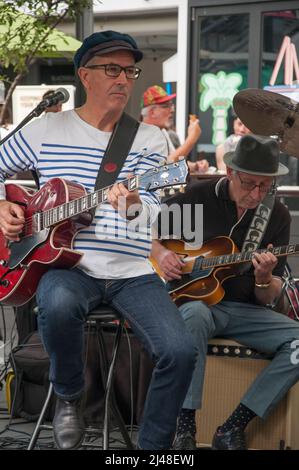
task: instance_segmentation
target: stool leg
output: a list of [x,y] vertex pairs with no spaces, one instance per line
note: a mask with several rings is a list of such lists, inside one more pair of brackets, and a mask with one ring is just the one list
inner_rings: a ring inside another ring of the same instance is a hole
[[135,448],[132,442],[127,429],[124,422],[121,414],[115,401],[115,398],[112,393],[110,402],[111,410],[118,424],[121,433],[126,445],[127,449],[132,450],[136,449]]
[[27,450],[31,450],[34,449],[37,440],[39,436],[41,430],[41,426],[43,422],[45,414],[47,410],[53,391],[53,385],[50,381],[50,383],[48,391],[47,396],[42,409],[36,425],[30,440]]
[[[124,423],[121,415],[115,403],[112,387],[113,383],[113,377],[115,364],[117,357],[121,339],[123,326],[124,321],[120,321],[117,331],[114,343],[113,349],[113,353],[110,364],[107,381],[105,397],[105,410],[104,414],[103,435],[103,450],[108,450],[109,446],[109,411],[110,406],[114,415],[117,420],[119,427],[128,449],[132,449],[134,448]],[[112,397],[110,402],[110,396]]]

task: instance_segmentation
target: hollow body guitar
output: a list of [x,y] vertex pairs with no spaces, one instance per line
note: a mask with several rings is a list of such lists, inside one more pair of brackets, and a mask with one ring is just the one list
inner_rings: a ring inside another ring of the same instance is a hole
[[[180,280],[174,280],[167,283],[168,290],[173,300],[178,306],[190,301],[201,300],[210,305],[219,303],[225,295],[225,291],[222,285],[225,280],[237,275],[239,264],[251,262],[252,256],[252,252],[240,252],[234,243],[229,237],[221,236],[210,240],[204,243],[200,249],[193,249],[181,240],[163,240],[163,246],[181,256],[185,264],[182,270],[182,275]],[[261,252],[271,251],[276,257],[299,253],[299,244],[295,245],[287,245],[279,247],[275,247],[270,250],[262,249],[256,251]],[[162,278],[166,276],[159,268],[154,260],[151,261],[155,269]]]
[[[52,178],[37,192],[33,192],[13,183],[6,184],[6,197],[8,201],[18,204],[24,209],[25,222],[23,231],[20,235],[20,241],[7,241],[0,230],[0,302],[5,305],[19,306],[27,302],[35,293],[41,276],[51,268],[71,268],[77,265],[84,253],[73,250],[73,242],[77,232],[91,223],[92,217],[89,211],[108,200],[108,192],[113,185],[88,194],[82,185],[59,178]],[[185,184],[188,173],[188,168],[184,160],[150,170],[139,176],[133,176],[123,182],[130,192],[138,188],[143,188],[148,192]]]

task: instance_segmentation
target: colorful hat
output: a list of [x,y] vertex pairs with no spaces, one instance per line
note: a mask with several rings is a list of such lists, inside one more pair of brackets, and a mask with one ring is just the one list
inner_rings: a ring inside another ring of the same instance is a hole
[[155,85],[150,87],[144,92],[142,101],[141,106],[143,108],[152,105],[161,104],[169,101],[175,98],[177,94],[172,94],[168,95],[166,91],[160,86]]

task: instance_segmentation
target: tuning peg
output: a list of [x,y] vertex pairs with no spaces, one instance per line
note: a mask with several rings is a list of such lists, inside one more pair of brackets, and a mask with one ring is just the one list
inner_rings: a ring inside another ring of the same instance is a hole
[[175,192],[174,188],[170,188],[169,191],[169,195],[171,195],[175,194]]
[[185,193],[185,186],[184,185],[180,185],[179,192],[181,193]]
[[162,188],[159,192],[160,197],[164,197],[165,196],[165,192]]

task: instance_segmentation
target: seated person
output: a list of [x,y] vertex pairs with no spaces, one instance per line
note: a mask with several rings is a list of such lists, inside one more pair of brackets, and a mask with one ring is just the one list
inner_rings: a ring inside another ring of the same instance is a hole
[[[233,339],[247,346],[274,355],[273,360],[259,375],[245,394],[231,416],[215,430],[212,446],[216,449],[246,449],[245,429],[249,422],[257,416],[265,419],[292,386],[299,380],[299,366],[290,361],[293,340],[299,340],[299,323],[268,308],[279,295],[282,285],[282,277],[286,261],[284,257],[277,258],[270,250],[262,253],[253,252],[251,267],[246,271],[224,279],[223,286],[225,293],[223,298],[217,305],[208,305],[200,300],[188,301],[178,308],[189,330],[193,334],[199,349],[199,353],[192,381],[179,416],[176,439],[174,449],[195,449],[195,413],[201,406],[208,339],[217,336]],[[177,194],[166,201],[168,207],[176,203],[183,211],[185,203],[194,209],[191,213],[193,234],[203,228],[203,242],[218,236],[230,237],[239,250],[245,251],[242,247],[256,209],[270,189],[276,177],[287,173],[288,169],[279,162],[279,151],[278,144],[270,138],[253,135],[245,135],[239,142],[235,152],[224,155],[224,161],[227,166],[227,177],[217,180],[202,180],[189,187],[184,194]],[[276,198],[270,219],[261,243],[261,248],[269,248],[288,244],[290,232],[290,216],[286,207]],[[181,256],[168,249],[156,240],[153,247],[152,254],[161,271],[165,273],[165,280],[181,280],[183,262]],[[196,228],[195,208],[203,203],[203,225]],[[163,233],[163,223],[161,238],[173,233],[171,223],[167,233]],[[184,234],[183,224],[180,232]],[[267,167],[262,163],[267,160]],[[251,250],[255,245],[247,247]]]
[[[129,323],[133,332],[143,344],[154,363],[154,368],[146,399],[137,445],[139,449],[150,450],[170,449],[173,441],[178,413],[190,382],[196,358],[196,348],[178,310],[169,297],[164,284],[153,271],[148,259],[151,245],[151,225],[159,212],[160,202],[158,196],[144,188],[128,190],[125,184],[129,174],[139,176],[149,169],[154,170],[165,163],[166,148],[165,140],[159,129],[141,123],[126,155],[114,184],[108,188],[103,204],[97,206],[91,225],[82,228],[72,239],[72,248],[80,252],[82,256],[75,268],[50,269],[41,277],[36,294],[39,313],[38,318],[39,331],[50,360],[50,378],[57,399],[53,427],[55,443],[59,449],[74,450],[81,446],[85,432],[81,406],[84,392],[84,325],[90,311],[103,303],[114,306]],[[0,228],[4,237],[12,241],[18,241],[25,225],[24,207],[5,199],[6,194],[4,180],[6,176],[26,168],[39,170],[41,183],[46,184],[56,175],[66,181],[79,184],[92,194],[100,166],[102,174],[111,172],[111,161],[107,164],[104,155],[112,134],[124,111],[141,71],[136,65],[144,56],[131,36],[115,31],[101,31],[88,36],[74,55],[75,70],[86,92],[86,101],[78,108],[58,113],[48,113],[30,123],[5,144],[0,162]],[[129,222],[137,219],[138,231],[130,230]],[[55,160],[63,161],[54,173],[53,166]],[[68,235],[62,235],[60,245],[67,244]],[[115,170],[119,161],[112,161]],[[49,199],[57,197],[50,192]],[[73,186],[73,194],[78,194]],[[44,148],[52,150],[45,153]]]
[[[168,161],[171,162],[178,161],[181,156],[187,157],[199,139],[201,134],[201,130],[198,119],[195,115],[190,115],[187,137],[184,143],[175,148],[173,141],[173,132],[172,130],[169,136],[169,130],[172,127],[175,108],[173,101],[177,94],[168,95],[162,87],[154,85],[148,88],[143,94],[141,115],[143,123],[154,125],[161,129],[167,141],[168,153]],[[203,172],[207,171],[209,165],[206,160],[201,160],[197,162],[192,162],[188,161],[188,165],[191,171],[198,171]]]

